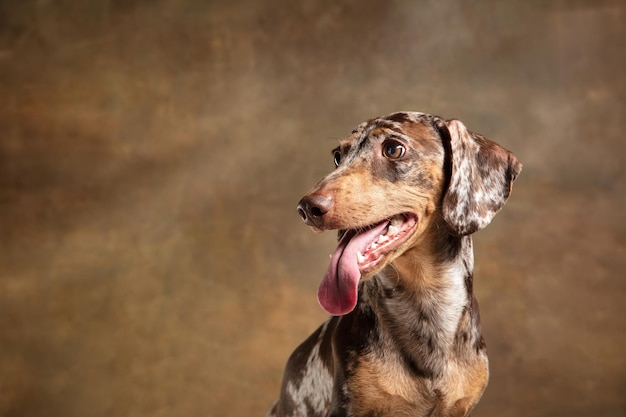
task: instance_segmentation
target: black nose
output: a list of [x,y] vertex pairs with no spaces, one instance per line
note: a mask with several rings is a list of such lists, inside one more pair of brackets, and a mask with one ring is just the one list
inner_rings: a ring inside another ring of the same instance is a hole
[[323,221],[323,217],[332,207],[333,203],[332,198],[321,194],[310,194],[301,199],[297,207],[298,212],[305,223],[309,225],[321,228]]

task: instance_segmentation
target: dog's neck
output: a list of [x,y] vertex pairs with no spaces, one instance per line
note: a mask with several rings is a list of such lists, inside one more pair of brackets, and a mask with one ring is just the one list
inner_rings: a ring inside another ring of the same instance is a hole
[[456,357],[461,359],[482,347],[478,308],[472,289],[473,259],[472,241],[470,236],[457,237],[441,233],[442,228],[434,226],[428,233],[429,245],[417,244],[392,262],[376,279],[378,285],[382,285],[383,291],[378,291],[377,309],[381,323],[397,342],[418,373],[422,373],[426,377],[439,375],[444,372],[446,362]]

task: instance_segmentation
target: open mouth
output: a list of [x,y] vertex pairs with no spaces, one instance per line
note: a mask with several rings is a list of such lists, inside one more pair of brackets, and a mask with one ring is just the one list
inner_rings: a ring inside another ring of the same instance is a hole
[[329,313],[335,315],[344,315],[353,310],[356,305],[358,294],[358,284],[361,276],[367,276],[382,266],[389,255],[411,236],[417,225],[417,217],[411,213],[402,213],[365,228],[348,230],[343,233],[336,250],[331,256],[330,264],[318,291],[318,299],[322,307]]

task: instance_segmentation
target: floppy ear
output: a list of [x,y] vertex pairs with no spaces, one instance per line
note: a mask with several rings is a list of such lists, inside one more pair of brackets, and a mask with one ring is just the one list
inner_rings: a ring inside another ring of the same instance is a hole
[[450,166],[448,170],[450,172],[449,185],[443,197],[442,206],[443,217],[454,234],[461,236],[470,234],[487,226],[496,213],[501,209],[510,195],[512,183],[522,169],[522,165],[513,154],[500,146],[478,134],[472,133],[467,130],[463,123],[457,120],[447,120],[437,123],[444,141],[449,137]]

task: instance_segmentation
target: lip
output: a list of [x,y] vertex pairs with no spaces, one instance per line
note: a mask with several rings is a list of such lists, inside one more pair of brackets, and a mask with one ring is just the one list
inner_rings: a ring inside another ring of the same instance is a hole
[[413,213],[401,213],[364,228],[343,231],[342,238],[350,238],[359,232],[358,230],[370,229],[386,221],[387,225],[381,234],[370,243],[363,253],[357,253],[357,264],[362,276],[370,275],[380,269],[389,259],[394,253],[413,233],[417,227],[418,223],[417,215]]

